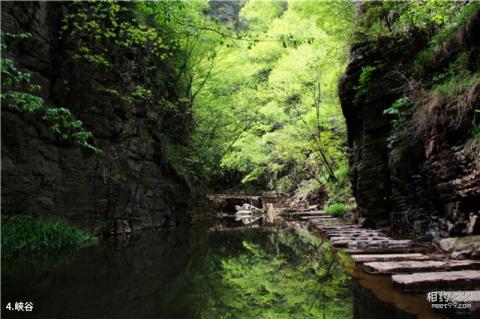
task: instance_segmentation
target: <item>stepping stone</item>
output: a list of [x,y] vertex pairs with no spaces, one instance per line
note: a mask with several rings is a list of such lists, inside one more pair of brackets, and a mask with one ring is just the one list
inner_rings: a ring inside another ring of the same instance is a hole
[[437,271],[444,270],[442,271],[454,270],[480,269],[480,260],[442,261],[429,260],[425,261],[405,261],[383,262],[373,262],[363,263],[364,270],[370,273],[386,274],[397,273],[411,273],[425,271]]
[[413,260],[430,260],[432,257],[419,253],[406,253],[404,254],[378,254],[352,255],[351,257],[354,262],[360,263],[364,262],[385,261],[390,261]]
[[[335,219],[328,219],[319,220],[313,219],[309,221],[312,223],[320,224],[318,223],[326,223],[337,222],[342,223],[338,226],[343,226],[347,227],[344,229],[348,229],[348,226],[354,225],[360,227],[362,227],[358,224],[356,224],[349,222],[347,222],[343,220]],[[328,226],[327,224],[326,226]]]
[[331,227],[343,227],[343,225],[341,223],[337,222],[335,223],[327,223],[329,224],[323,223],[311,223],[318,228],[321,228],[326,230],[330,230]]
[[[413,246],[405,247],[365,247],[367,248],[362,247],[352,248],[349,247],[347,248],[338,247],[336,248],[347,254],[398,254],[421,253],[429,252],[429,248],[422,246],[417,246]],[[426,259],[431,259],[430,257]]]
[[389,248],[394,247],[409,247],[413,245],[413,241],[411,240],[403,240],[383,239],[375,239],[371,240],[355,240],[351,241],[348,245],[350,247],[385,247]]
[[333,225],[325,225],[318,222],[314,222],[312,221],[311,223],[318,226],[321,226],[327,230],[331,230],[354,229],[360,229],[361,226],[356,224],[344,224],[332,226]]
[[388,239],[359,240],[354,239],[350,240],[344,240],[332,241],[333,246],[352,247],[366,248],[375,247],[382,247],[386,248],[401,247],[408,247],[413,245],[413,242],[410,240],[395,240],[386,238]]
[[346,241],[349,242],[353,242],[358,241],[356,242],[365,241],[387,241],[392,239],[388,237],[378,236],[366,236],[362,235],[364,236],[348,236],[330,237],[330,239],[333,243],[338,242],[342,242]]
[[332,230],[352,229],[360,229],[360,226],[354,224],[338,226],[327,225],[329,226],[324,225],[320,225],[313,223],[317,228],[320,228],[325,231]]
[[300,219],[305,220],[311,220],[316,219],[320,217],[324,217],[321,215],[313,215],[311,216],[300,216]]
[[[351,255],[360,254],[399,254],[420,253],[424,253],[429,250],[422,246],[409,246],[407,247],[352,247],[340,248],[343,252]],[[427,258],[430,259],[432,258]]]
[[380,231],[371,229],[364,229],[361,228],[357,229],[339,229],[328,231],[328,232],[332,233],[336,233],[355,234],[370,234],[385,233]]
[[325,222],[338,221],[340,222],[341,220],[332,217],[326,216],[303,216],[305,217],[301,217],[301,219],[310,221],[311,222]]
[[325,211],[319,210],[313,210],[311,211],[295,211],[283,212],[282,215],[294,215],[298,216],[302,215],[306,216],[311,215],[322,215],[326,214]]
[[478,287],[480,284],[480,271],[476,270],[465,270],[461,271],[430,272],[410,274],[393,275],[392,277],[393,285],[404,290],[430,290],[438,288],[469,287]]
[[381,232],[375,231],[361,231],[357,230],[347,231],[341,231],[337,229],[333,229],[335,230],[327,230],[324,232],[328,235],[338,235],[334,237],[338,237],[347,236],[353,237],[358,236],[378,236],[379,234],[383,236],[384,237],[388,237],[387,234]]
[[386,234],[382,233],[372,232],[371,233],[365,232],[353,232],[349,233],[341,232],[336,231],[334,232],[327,231],[326,234],[328,238],[341,237],[345,237],[355,239],[355,238],[370,237],[387,237]]
[[337,224],[333,226],[342,226],[347,225],[344,221],[338,220],[329,218],[331,219],[321,219],[323,220],[315,219],[309,219],[310,223],[314,224],[327,226],[331,226],[332,222],[333,223]]

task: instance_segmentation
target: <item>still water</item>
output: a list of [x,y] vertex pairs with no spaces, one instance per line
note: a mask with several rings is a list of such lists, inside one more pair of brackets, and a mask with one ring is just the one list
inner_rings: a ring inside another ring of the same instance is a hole
[[[2,270],[2,318],[80,318],[85,319],[104,318],[108,319],[139,318],[324,318],[358,319],[379,318],[399,319],[414,318],[436,318],[426,310],[429,305],[418,305],[418,299],[406,300],[405,311],[394,305],[396,300],[382,299],[392,292],[380,292],[380,297],[371,292],[382,288],[381,280],[367,277],[352,279],[350,272],[345,271],[349,262],[346,256],[332,253],[328,244],[304,231],[283,228],[257,229],[234,231],[208,232],[202,226],[187,229],[146,233],[139,237],[107,242],[80,250],[72,254],[5,264]],[[5,305],[17,301],[31,301],[35,307],[30,313],[5,310]]]

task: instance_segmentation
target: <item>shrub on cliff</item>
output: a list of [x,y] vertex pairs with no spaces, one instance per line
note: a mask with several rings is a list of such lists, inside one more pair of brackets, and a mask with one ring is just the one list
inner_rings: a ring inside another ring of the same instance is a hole
[[327,214],[334,215],[332,216],[340,217],[344,216],[347,211],[347,206],[344,204],[339,203],[335,203],[329,205],[326,210]]
[[20,254],[33,254],[41,252],[53,252],[77,248],[92,242],[96,238],[83,230],[59,221],[53,221],[40,218],[34,218],[23,216],[8,222],[2,223],[1,230],[1,239],[2,257],[8,257]]

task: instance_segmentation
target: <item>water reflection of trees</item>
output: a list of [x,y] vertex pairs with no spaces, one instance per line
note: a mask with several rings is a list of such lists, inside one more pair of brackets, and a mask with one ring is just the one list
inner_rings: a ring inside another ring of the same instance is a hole
[[195,303],[201,309],[196,317],[203,318],[243,318],[248,317],[259,318],[273,316],[278,317],[347,318],[351,317],[351,307],[350,292],[346,282],[348,278],[343,269],[336,261],[336,255],[332,253],[328,244],[307,233],[299,233],[284,229],[279,229],[268,234],[261,231],[250,231],[236,235],[215,234],[211,235],[209,248],[206,254],[190,264],[185,273],[185,279],[192,291],[183,297]]

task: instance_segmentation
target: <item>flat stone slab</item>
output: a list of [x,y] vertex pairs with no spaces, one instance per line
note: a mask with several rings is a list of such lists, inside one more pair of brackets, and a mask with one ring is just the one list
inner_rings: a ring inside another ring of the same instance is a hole
[[369,235],[349,236],[344,235],[344,236],[333,237],[329,237],[332,243],[346,241],[391,241],[392,239],[388,237],[382,236]]
[[386,274],[397,273],[404,273],[406,272],[411,273],[425,271],[432,271],[461,270],[480,269],[480,260],[442,261],[429,260],[421,261],[403,260],[404,261],[373,262],[363,263],[364,270],[370,273]]
[[[403,247],[368,247],[364,248],[360,247],[353,248],[333,247],[345,253],[353,255],[358,254],[398,254],[421,253],[425,253],[430,250],[426,247],[413,245],[415,246]],[[431,257],[427,259],[432,259]]]
[[387,235],[383,233],[371,232],[355,232],[349,233],[334,231],[335,232],[327,231],[326,234],[327,238],[332,238],[339,237],[357,239],[361,238],[374,237],[382,237],[387,238]]
[[463,270],[461,271],[424,272],[412,274],[405,274],[393,275],[392,278],[393,285],[404,290],[430,290],[433,288],[442,288],[465,287],[478,287],[480,284],[480,270]]
[[[318,219],[320,217],[325,217],[327,216],[320,215],[314,214],[316,215],[306,216],[300,215],[300,219],[305,220],[311,220]],[[293,216],[295,216],[294,214]]]
[[356,240],[354,239],[360,240],[364,240],[368,239],[373,240],[381,240],[379,239],[386,240],[394,240],[389,237],[385,236],[381,236],[376,234],[352,234],[354,235],[346,234],[339,234],[333,235],[327,234],[327,237],[331,239],[332,240]]
[[312,222],[313,225],[317,228],[319,228],[325,230],[325,231],[329,230],[333,230],[352,229],[361,229],[361,225],[351,224],[345,225],[347,224],[340,225],[342,224],[336,225],[326,225],[322,223],[318,223]]
[[304,216],[300,219],[307,220],[313,222],[329,222],[334,221],[343,222],[343,221],[333,217],[329,216]]
[[359,240],[351,239],[349,240],[344,240],[332,241],[332,245],[340,247],[349,247],[351,248],[356,247],[360,248],[381,247],[387,248],[400,247],[409,247],[413,245],[413,242],[410,240],[399,240],[387,239]]
[[283,215],[300,216],[319,215],[324,215],[326,214],[325,211],[319,210],[313,210],[311,211],[289,211],[291,212],[286,211],[283,212],[279,215]]
[[345,229],[339,229],[331,230],[327,231],[327,233],[350,234],[354,235],[355,234],[385,234],[384,232],[372,229],[352,228],[349,228]]
[[390,261],[413,260],[430,260],[432,257],[419,253],[407,253],[403,254],[370,254],[352,255],[351,257],[354,262],[361,263],[365,262],[386,261],[384,262]]

